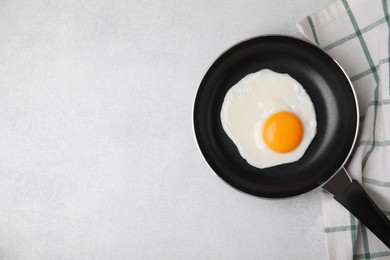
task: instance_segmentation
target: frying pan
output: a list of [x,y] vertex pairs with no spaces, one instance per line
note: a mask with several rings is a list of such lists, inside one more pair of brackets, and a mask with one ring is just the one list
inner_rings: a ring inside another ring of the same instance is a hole
[[[359,115],[356,95],[349,79],[338,63],[318,47],[301,39],[279,35],[269,35],[252,38],[237,44],[226,51],[211,65],[202,80],[196,95],[193,112],[193,123],[196,139],[201,152],[212,170],[231,186],[246,193],[265,198],[283,198],[299,195],[321,186],[334,195],[335,199],[354,215],[390,248],[390,221],[371,199],[356,180],[350,178],[344,167],[353,149],[357,137],[359,124]],[[226,92],[241,79],[248,74],[267,68],[280,73],[287,73],[302,84],[314,104],[317,122],[317,134],[301,159],[295,162],[262,169],[256,168],[248,164],[240,155],[237,148],[224,131],[220,119],[220,112]]]

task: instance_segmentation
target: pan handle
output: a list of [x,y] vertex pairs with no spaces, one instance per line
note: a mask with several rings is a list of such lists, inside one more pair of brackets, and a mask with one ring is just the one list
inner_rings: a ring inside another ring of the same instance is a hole
[[351,184],[342,192],[336,196],[334,198],[347,209],[357,218],[369,229],[390,249],[390,221],[382,211],[378,207],[372,200],[359,183],[354,179]]

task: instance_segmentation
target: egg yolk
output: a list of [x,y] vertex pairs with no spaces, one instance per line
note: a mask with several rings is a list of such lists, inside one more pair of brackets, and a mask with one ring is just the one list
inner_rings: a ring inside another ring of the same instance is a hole
[[302,139],[303,135],[303,126],[301,121],[299,117],[293,113],[284,111],[273,114],[269,117],[265,123],[263,130],[263,138],[267,146],[274,151],[280,153],[286,153],[291,151],[295,149],[300,143]]

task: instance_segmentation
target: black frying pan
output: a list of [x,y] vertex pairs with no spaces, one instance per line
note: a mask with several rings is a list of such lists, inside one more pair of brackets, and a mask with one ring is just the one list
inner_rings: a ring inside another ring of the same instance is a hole
[[[261,197],[274,198],[290,197],[304,193],[322,185],[325,189],[334,194],[336,199],[349,210],[369,228],[390,248],[390,222],[371,200],[358,183],[350,179],[343,167],[352,151],[357,136],[359,121],[357,101],[352,85],[345,73],[335,61],[318,47],[302,40],[285,36],[272,35],[259,37],[244,41],[227,50],[214,62],[205,75],[199,87],[194,104],[194,130],[199,147],[204,157],[213,170],[224,180],[232,186],[244,192]],[[267,68],[280,73],[287,73],[302,84],[314,104],[317,122],[317,134],[304,155],[299,161],[263,169],[256,168],[248,164],[240,155],[236,147],[223,130],[220,119],[220,113],[223,100],[228,89],[249,73],[255,72]]]

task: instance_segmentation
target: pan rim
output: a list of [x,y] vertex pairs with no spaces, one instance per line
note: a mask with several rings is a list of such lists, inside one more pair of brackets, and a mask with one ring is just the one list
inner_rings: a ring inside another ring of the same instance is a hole
[[[225,183],[236,190],[247,195],[268,200],[275,200],[295,198],[320,188],[342,169],[345,165],[353,152],[359,132],[360,120],[359,114],[360,114],[356,92],[350,79],[344,68],[332,57],[327,53],[318,45],[305,38],[284,34],[265,34],[246,38],[230,46],[220,53],[210,64],[206,69],[197,88],[193,97],[192,110],[192,129],[193,135],[197,148],[203,159],[214,174]],[[231,184],[216,172],[206,158],[198,141],[197,133],[195,125],[195,109],[198,95],[204,78],[212,66],[223,56],[230,50],[240,45],[249,41],[261,38],[266,38],[271,37],[289,38],[304,42],[319,50],[330,58],[340,70],[348,81],[349,88],[352,92],[356,111],[356,121],[354,137],[349,148],[349,151],[343,162],[337,170],[331,174],[325,176],[318,181],[318,185],[314,187],[310,187],[303,192],[300,192],[292,195],[264,196],[247,192]]]
[[332,58],[333,60],[338,66],[344,74],[349,83],[349,85],[353,94],[355,103],[356,111],[356,126],[354,138],[348,153],[344,161],[340,167],[323,183],[318,187],[322,187],[321,188],[329,181],[341,170],[342,170],[351,156],[356,144],[360,126],[360,111],[356,92],[353,86],[352,82],[349,77],[345,70],[336,60]]

